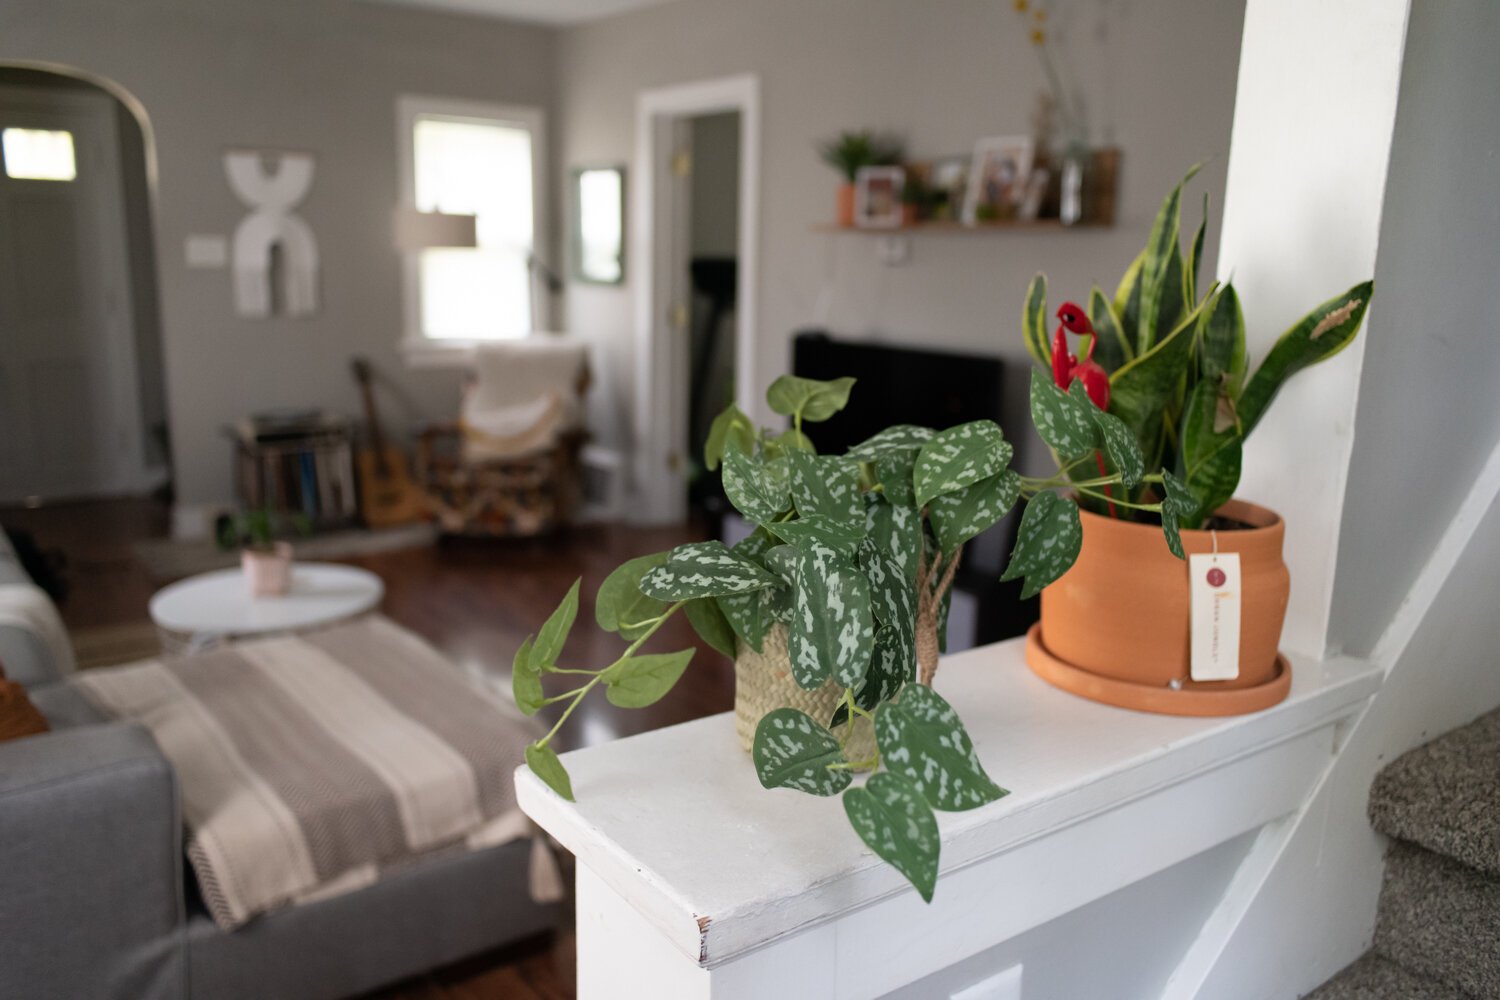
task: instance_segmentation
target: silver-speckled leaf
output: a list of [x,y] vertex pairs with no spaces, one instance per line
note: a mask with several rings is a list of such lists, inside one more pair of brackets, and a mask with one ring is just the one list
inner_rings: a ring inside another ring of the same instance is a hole
[[815,690],[831,676],[846,688],[858,685],[866,673],[873,645],[873,626],[869,582],[853,558],[815,541],[797,550],[797,584],[794,597],[793,615],[789,630],[789,647],[792,676],[801,687]]
[[848,554],[855,552],[864,536],[866,524],[863,515],[856,518],[831,517],[826,515],[807,515],[793,520],[768,523],[766,529],[784,541],[800,548],[816,542]]
[[1014,505],[1019,495],[1021,483],[1019,475],[1012,470],[1006,470],[960,491],[935,498],[929,505],[928,513],[943,552],[951,554],[961,545],[998,522]]
[[929,428],[912,425],[894,425],[881,431],[865,441],[849,449],[847,453],[848,457],[864,461],[872,460],[878,456],[895,452],[915,451],[935,436],[937,432]]
[[1180,522],[1194,517],[1197,513],[1198,501],[1189,488],[1171,473],[1164,471],[1163,475],[1165,496],[1161,504],[1161,520],[1168,547],[1177,558],[1184,559],[1185,555],[1180,536]]
[[837,741],[830,732],[805,713],[792,708],[778,708],[766,714],[758,724],[753,742],[752,753],[758,779],[764,788],[789,788],[820,796],[834,795],[849,785],[852,779],[851,771],[845,767],[831,771],[827,765],[843,763],[844,759]]
[[796,584],[796,565],[797,551],[795,547],[789,544],[781,543],[773,546],[766,551],[763,557],[763,564],[784,583],[790,587]]
[[1042,492],[1033,497],[1026,506],[1017,535],[1017,542],[1000,581],[1008,581],[1024,576],[1025,580],[1021,596],[1023,600],[1034,595],[1059,578],[1074,564],[1082,543],[1082,528],[1076,504],[1051,492]]
[[924,798],[938,810],[963,811],[981,806],[1009,794],[990,779],[980,763],[961,721],[950,705],[928,686],[913,684],[904,688],[899,701],[884,704],[876,713],[875,730],[882,761],[887,769],[910,779]]
[[857,702],[868,711],[873,711],[880,703],[893,697],[908,683],[915,679],[916,663],[914,640],[911,632],[905,632],[893,625],[886,625],[877,631],[869,670],[864,684],[857,694]]
[[727,496],[738,511],[752,521],[763,524],[773,519],[789,507],[789,495],[785,484],[761,458],[748,456],[731,443],[722,456],[722,482]]
[[672,550],[667,562],[646,574],[641,581],[641,592],[660,600],[671,601],[749,592],[779,584],[778,579],[757,564],[731,551],[717,540],[683,545]]
[[759,591],[723,596],[716,598],[721,611],[738,637],[758,653],[762,651],[764,638],[771,623],[764,611],[767,605],[764,598],[771,588],[767,588]]
[[788,454],[788,460],[793,473],[791,483],[791,495],[797,511],[801,517],[820,516],[848,520],[858,519],[863,510],[863,501],[859,483],[859,467],[855,462],[837,456],[817,456],[804,451],[795,451]]
[[914,489],[919,506],[924,506],[934,497],[961,489],[997,473],[1008,465],[1012,456],[1012,449],[997,425],[991,421],[982,420],[959,425],[939,433],[920,450],[914,471]]
[[1063,464],[1098,450],[1098,430],[1089,411],[1096,409],[1086,398],[1082,401],[1052,384],[1051,379],[1033,367],[1031,374],[1030,406],[1033,422],[1038,433]]
[[1091,410],[1091,416],[1097,427],[1110,465],[1120,473],[1124,487],[1133,489],[1138,486],[1144,473],[1144,458],[1134,433],[1118,418],[1094,406]]
[[865,541],[861,543],[861,560],[868,561],[867,553],[880,553],[890,556],[901,567],[906,578],[915,583],[921,553],[922,539],[922,527],[920,513],[913,507],[892,506],[881,501],[866,509],[867,528]]
[[874,462],[876,478],[881,485],[882,497],[892,505],[917,507],[913,478],[917,452],[916,448],[880,455]]
[[893,866],[913,884],[925,902],[931,902],[938,873],[941,840],[935,816],[912,782],[897,774],[883,771],[871,776],[864,786],[847,790],[842,800],[851,825],[864,843],[879,857]]
[[897,628],[910,637],[915,635],[916,599],[914,582],[905,576],[902,566],[887,554],[871,551],[860,561],[869,582],[873,612],[877,621]]

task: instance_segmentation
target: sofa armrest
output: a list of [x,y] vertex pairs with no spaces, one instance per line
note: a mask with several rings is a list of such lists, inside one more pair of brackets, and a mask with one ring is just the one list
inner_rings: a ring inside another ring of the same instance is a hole
[[185,994],[183,867],[180,812],[174,772],[147,731],[133,724],[113,723],[73,728],[0,743],[0,957],[0,996],[184,998]]

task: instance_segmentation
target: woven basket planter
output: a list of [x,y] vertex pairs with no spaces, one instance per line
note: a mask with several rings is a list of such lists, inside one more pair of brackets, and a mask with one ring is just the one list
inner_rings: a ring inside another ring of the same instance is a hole
[[[735,710],[736,732],[742,746],[747,752],[751,750],[756,729],[762,717],[774,709],[785,707],[795,708],[824,724],[830,720],[842,696],[843,688],[831,680],[816,690],[808,690],[799,686],[791,675],[787,628],[778,622],[766,633],[760,654],[740,639],[735,664],[736,679]],[[875,743],[873,729],[868,719],[857,718],[855,730],[844,751],[849,760],[867,760],[875,755]],[[835,732],[842,737],[845,728],[841,726]]]

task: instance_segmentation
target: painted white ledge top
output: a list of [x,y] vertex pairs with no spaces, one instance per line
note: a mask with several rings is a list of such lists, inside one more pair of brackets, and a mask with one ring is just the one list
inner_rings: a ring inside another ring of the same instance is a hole
[[[848,823],[839,797],[818,798],[790,790],[763,790],[749,757],[738,745],[730,712],[564,754],[577,802],[567,803],[522,766],[515,774],[519,804],[527,814],[660,929],[686,957],[706,967],[713,967],[776,938],[896,893],[912,891],[905,879],[866,849]],[[1294,656],[1292,691],[1282,704],[1253,715],[1224,718],[1182,718],[1139,713],[1096,704],[1047,686],[1023,663],[1023,640],[1015,639],[943,658],[934,686],[959,710],[988,774],[1012,794],[975,811],[937,814],[942,835],[941,872],[951,871],[1320,726],[1347,714],[1379,687],[1378,670],[1363,660],[1318,661]]]

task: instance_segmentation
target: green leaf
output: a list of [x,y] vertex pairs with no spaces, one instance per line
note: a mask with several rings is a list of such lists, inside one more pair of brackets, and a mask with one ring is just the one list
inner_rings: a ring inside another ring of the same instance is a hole
[[1076,504],[1051,492],[1041,492],[1034,496],[1026,505],[1018,531],[1017,541],[1007,566],[1001,578],[1002,582],[1025,577],[1021,599],[1030,598],[1066,573],[1076,559],[1082,543],[1082,528]]
[[1117,288],[1113,302],[1114,310],[1127,340],[1138,339],[1141,290],[1141,273],[1146,252],[1142,250],[1132,262],[1123,276]]
[[895,627],[908,637],[914,637],[916,608],[915,588],[912,580],[905,576],[903,567],[887,554],[870,551],[860,561],[868,582],[871,596],[872,612],[877,621]]
[[718,540],[683,545],[671,550],[667,563],[650,571],[641,581],[641,591],[664,602],[748,592],[779,584],[777,578],[752,561],[732,552]]
[[939,604],[937,620],[937,632],[940,653],[947,653],[948,631],[948,623],[951,610],[954,588],[950,587],[943,595]]
[[1196,384],[1184,408],[1180,454],[1183,476],[1198,505],[1198,515],[1182,519],[1182,527],[1194,528],[1231,498],[1239,482],[1242,457],[1242,439],[1234,423],[1228,421],[1223,431],[1215,431],[1223,411],[1232,413],[1234,404],[1215,383],[1204,380]]
[[802,547],[817,542],[847,554],[853,554],[864,536],[865,520],[862,515],[853,520],[815,515],[782,522],[771,522],[766,525],[767,530],[786,542]]
[[764,788],[789,788],[820,796],[832,796],[847,787],[853,778],[850,770],[845,768],[830,770],[828,765],[845,763],[837,741],[831,733],[806,714],[794,708],[777,708],[766,714],[758,724],[753,742],[752,753],[758,779]]
[[1285,381],[1303,369],[1337,354],[1355,340],[1373,292],[1373,281],[1366,281],[1319,305],[1283,334],[1246,385],[1238,400],[1238,410],[1242,425],[1242,434],[1248,437]]
[[767,598],[771,591],[771,587],[758,591],[715,598],[722,613],[737,636],[758,653],[762,652],[764,638],[772,622],[767,612],[768,602]]
[[1139,355],[1111,376],[1110,412],[1121,419],[1134,433],[1148,462],[1158,458],[1164,414],[1180,390],[1189,361],[1193,342],[1192,331],[1198,315],[1196,311],[1187,317],[1169,334],[1148,351]]
[[894,506],[884,503],[876,503],[867,509],[866,516],[867,529],[865,542],[861,543],[861,560],[866,560],[865,549],[889,555],[901,568],[906,579],[915,583],[921,554],[922,538],[922,521],[919,513],[912,507]]
[[1179,238],[1182,187],[1197,173],[1201,164],[1192,167],[1182,181],[1168,193],[1154,221],[1144,253],[1140,276],[1141,290],[1139,327],[1137,337],[1137,354],[1143,354],[1171,327],[1182,308],[1182,261]]
[[950,555],[967,541],[997,523],[1014,505],[1019,495],[1021,484],[1019,475],[1012,470],[1006,470],[960,491],[935,498],[929,506],[929,516],[942,551]]
[[579,602],[580,579],[576,580],[561,603],[542,627],[529,655],[529,665],[538,670],[555,665],[576,618]]
[[1047,334],[1047,280],[1044,274],[1038,273],[1029,284],[1023,306],[1022,328],[1024,341],[1028,352],[1039,365],[1050,370],[1052,362],[1051,346]]
[[641,708],[651,705],[665,695],[681,677],[694,653],[692,648],[669,654],[645,654],[628,657],[612,665],[603,672],[602,678],[607,686],[606,698],[609,702],[622,708]]
[[922,685],[907,685],[898,701],[885,704],[875,714],[875,731],[882,761],[888,770],[908,778],[931,806],[944,811],[964,811],[984,805],[1009,794],[990,779],[977,758],[971,741],[953,707],[929,687]]
[[929,428],[912,425],[894,425],[881,431],[865,441],[849,449],[845,457],[863,461],[872,460],[880,456],[894,453],[916,451],[935,436],[937,432]]
[[1031,371],[1031,388],[1030,407],[1034,426],[1040,436],[1053,452],[1061,465],[1098,451],[1098,430],[1090,412],[1098,409],[1084,396],[1081,400],[1052,384],[1051,377],[1034,368]]
[[941,840],[935,816],[912,782],[895,773],[881,772],[871,776],[864,787],[847,789],[842,799],[851,825],[864,843],[880,858],[890,864],[909,880],[925,902],[931,903],[938,872]]
[[962,489],[999,472],[1010,463],[1013,448],[1004,438],[999,426],[988,419],[957,425],[940,433],[921,449],[914,470],[914,487],[919,506],[924,506],[936,496]]
[[558,755],[548,746],[532,744],[525,748],[525,759],[531,770],[539,777],[555,792],[570,803],[575,800],[569,776]]
[[1129,490],[1139,485],[1142,477],[1145,473],[1143,456],[1133,432],[1120,419],[1105,411],[1092,407],[1091,415],[1098,429],[1110,466],[1121,475],[1123,484]]
[[753,453],[756,439],[756,430],[753,422],[735,404],[731,404],[713,420],[705,445],[704,458],[706,468],[711,471],[718,468],[727,446],[731,443],[746,455]]
[[617,633],[632,642],[649,629],[650,625],[641,624],[661,615],[667,607],[665,603],[642,593],[640,589],[641,580],[648,572],[667,561],[669,553],[661,552],[631,559],[611,572],[599,589],[595,603],[595,616],[597,624],[605,631]]
[[1170,472],[1163,471],[1164,488],[1166,495],[1161,503],[1161,517],[1164,534],[1169,548],[1178,559],[1186,559],[1180,536],[1180,522],[1194,518],[1198,510],[1198,503],[1189,488]]
[[817,689],[831,676],[846,688],[858,685],[867,671],[873,645],[873,624],[869,581],[852,558],[816,541],[798,549],[796,564],[797,576],[792,619],[789,630],[790,667],[794,679],[803,689]]
[[[688,602],[683,609],[689,621],[698,635],[715,650],[732,659],[737,655],[735,637],[736,633],[718,604],[718,598],[700,598]],[[757,595],[762,592],[751,592]]]
[[783,584],[788,587],[794,587],[796,583],[796,568],[797,550],[792,544],[779,544],[774,546],[765,553],[764,562],[767,569],[776,576],[778,585]]
[[1199,272],[1203,254],[1209,210],[1209,194],[1205,192],[1203,198],[1203,214],[1189,251],[1184,270],[1185,301],[1191,304],[1197,302],[1197,289],[1199,285]]
[[859,483],[859,465],[845,458],[833,456],[817,456],[797,450],[788,456],[792,471],[791,494],[795,508],[802,517],[821,515],[850,521],[862,520],[863,501]]
[[913,449],[902,452],[884,455],[876,458],[874,463],[876,476],[882,488],[881,494],[888,503],[901,506],[913,507],[917,505],[913,480],[917,451]]
[[723,454],[722,482],[727,496],[738,511],[751,521],[763,524],[774,519],[789,507],[789,496],[785,483],[780,481],[761,459],[747,455],[732,444]]
[[545,695],[540,680],[540,670],[532,665],[530,657],[534,639],[529,636],[518,650],[513,661],[512,676],[512,690],[513,700],[524,715],[531,716],[541,709]]
[[1088,309],[1091,322],[1096,332],[1097,342],[1094,358],[1107,372],[1113,372],[1135,356],[1134,347],[1126,336],[1111,303],[1095,285],[1091,291]]
[[799,412],[803,422],[816,422],[826,420],[844,408],[856,379],[848,377],[827,381],[821,381],[786,375],[775,380],[767,391],[767,401],[773,411],[784,416],[795,417]]
[[1246,367],[1246,347],[1244,318],[1236,292],[1230,283],[1206,301],[1198,321],[1197,333],[1199,338],[1199,369],[1203,379],[1210,381],[1233,397],[1239,394]]

